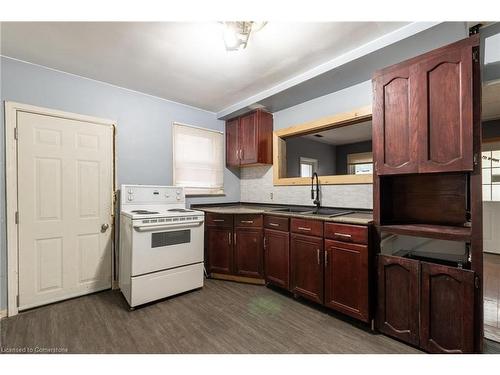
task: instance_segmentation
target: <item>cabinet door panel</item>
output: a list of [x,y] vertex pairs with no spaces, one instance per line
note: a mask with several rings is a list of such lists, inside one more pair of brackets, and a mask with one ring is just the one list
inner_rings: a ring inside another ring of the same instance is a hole
[[295,234],[291,234],[290,254],[291,260],[291,292],[318,303],[323,303],[323,239],[321,238]]
[[376,165],[376,170],[379,175],[401,173],[413,173],[417,171],[417,129],[414,119],[414,109],[412,105],[412,91],[413,79],[410,74],[412,70],[408,67],[404,67],[385,74],[374,79],[373,83],[374,89],[373,122],[373,140],[374,158]]
[[257,121],[257,115],[256,111],[251,113],[240,118],[239,133],[239,143],[241,152],[240,157],[240,164],[243,165],[257,163],[258,161],[258,138],[257,130],[258,132]]
[[379,330],[384,333],[415,345],[419,344],[419,262],[415,260],[385,255],[379,255],[378,260],[378,296],[377,325]]
[[290,252],[289,245],[289,233],[275,230],[265,229],[264,234],[264,255],[265,275],[266,281],[275,285],[288,289],[289,285]]
[[425,59],[416,66],[416,100],[419,110],[417,114],[417,119],[419,131],[419,172],[423,173],[434,172],[468,171],[473,169],[472,146],[473,112],[472,50],[471,45],[455,47],[444,51],[436,57]]
[[226,122],[226,165],[229,167],[239,167],[240,163],[239,154],[240,145],[239,144],[239,119],[237,118]]
[[263,233],[261,229],[236,228],[234,232],[234,265],[235,273],[242,276],[253,277],[263,277],[263,269],[262,264],[263,252],[262,245]]
[[207,246],[208,266],[209,272],[222,273],[231,273],[232,271],[233,256],[232,247],[232,229],[216,228],[207,228]]
[[421,345],[426,351],[436,353],[473,353],[474,345],[473,318],[474,314],[474,272],[467,270],[422,262],[421,266],[422,272],[421,317],[420,339]]
[[368,247],[364,245],[347,244],[336,241],[329,240],[325,240],[325,305],[358,319],[362,320],[366,322],[369,320],[369,300],[368,277]]

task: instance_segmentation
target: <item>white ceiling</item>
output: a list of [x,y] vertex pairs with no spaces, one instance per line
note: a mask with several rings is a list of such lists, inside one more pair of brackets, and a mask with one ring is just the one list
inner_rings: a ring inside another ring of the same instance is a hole
[[371,22],[280,23],[271,21],[261,30],[251,36],[246,50],[235,52],[225,52],[220,24],[216,22],[194,23],[165,22],[159,23],[89,22],[85,23],[55,22],[2,22],[1,54],[7,56],[105,82],[216,112],[243,100],[402,27],[408,23]]
[[[360,142],[367,141],[372,139],[372,120],[352,125],[335,128],[316,133],[305,135],[304,137],[315,141],[332,145],[341,145]],[[314,134],[319,134],[323,136],[322,138],[314,136]]]

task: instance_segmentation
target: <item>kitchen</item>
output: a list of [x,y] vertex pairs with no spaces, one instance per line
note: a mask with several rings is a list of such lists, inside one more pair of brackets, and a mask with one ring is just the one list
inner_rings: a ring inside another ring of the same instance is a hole
[[[3,145],[1,183],[2,252],[0,345],[4,354],[39,347],[41,352],[195,354],[345,354],[500,353],[500,270],[495,237],[498,153],[500,106],[498,77],[499,22],[437,22],[295,23],[305,39],[292,40],[270,57],[260,58],[273,37],[283,36],[282,25],[266,22],[89,22],[1,22],[1,85]],[[159,34],[190,44],[214,36],[196,51],[187,51],[174,42],[156,64],[154,47]],[[334,52],[339,42],[326,41],[310,57],[303,47],[330,31],[349,41],[344,52]],[[281,76],[266,72],[295,48],[300,58],[284,64]],[[196,55],[214,48],[223,62],[196,61]],[[238,81],[246,57],[257,67]],[[225,34],[229,30],[238,34],[240,46],[232,46]],[[118,60],[128,47],[131,59]],[[222,90],[229,78],[238,82]],[[227,78],[218,78],[223,68]]]

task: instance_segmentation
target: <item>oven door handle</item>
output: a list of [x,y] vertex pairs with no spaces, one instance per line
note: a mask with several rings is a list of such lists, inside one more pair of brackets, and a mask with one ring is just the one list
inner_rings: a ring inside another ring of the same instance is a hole
[[194,222],[192,223],[173,224],[161,225],[152,225],[134,226],[134,229],[139,232],[154,231],[158,231],[170,229],[188,228],[199,227],[204,222]]

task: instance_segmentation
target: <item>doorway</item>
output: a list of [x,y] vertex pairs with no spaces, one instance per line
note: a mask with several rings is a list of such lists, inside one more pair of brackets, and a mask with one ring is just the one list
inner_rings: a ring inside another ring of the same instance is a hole
[[482,131],[483,135],[482,154],[483,220],[483,248],[484,254],[483,258],[484,276],[483,288],[484,308],[484,335],[488,339],[500,342],[500,225],[500,82],[484,85],[482,94],[483,112]]
[[114,123],[110,121],[10,102],[5,103],[6,122],[7,212],[8,257],[8,312],[10,317],[19,311],[110,288],[112,281],[112,240],[114,175]]

